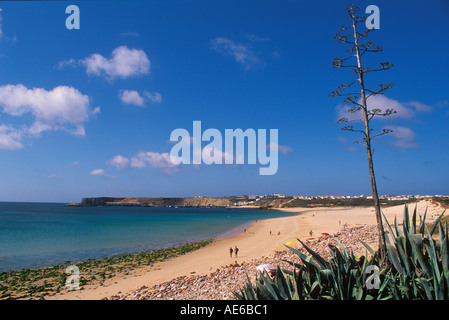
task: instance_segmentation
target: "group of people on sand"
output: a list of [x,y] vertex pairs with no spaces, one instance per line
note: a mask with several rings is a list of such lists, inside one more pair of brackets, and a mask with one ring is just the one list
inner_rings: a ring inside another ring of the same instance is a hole
[[239,249],[238,248],[236,245],[234,249],[231,247],[230,247],[229,252],[231,259],[232,257],[233,252],[235,256],[235,258],[237,258]]

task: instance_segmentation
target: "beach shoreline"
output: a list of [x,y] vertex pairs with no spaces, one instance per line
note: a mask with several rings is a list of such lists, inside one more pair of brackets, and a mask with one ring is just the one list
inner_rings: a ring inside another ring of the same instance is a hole
[[[151,266],[139,267],[133,273],[128,275],[121,274],[106,280],[102,286],[87,286],[81,290],[74,290],[67,292],[44,296],[45,300],[97,300],[128,293],[143,287],[151,287],[180,277],[193,275],[200,276],[207,275],[223,267],[234,263],[241,264],[247,264],[280,251],[287,251],[285,243],[300,239],[306,241],[316,239],[323,234],[333,234],[345,228],[376,225],[373,207],[353,207],[349,208],[341,207],[336,208],[322,207],[317,208],[280,208],[276,210],[298,214],[291,216],[260,220],[253,223],[240,232],[235,232],[227,236],[221,237],[205,247],[155,264]],[[426,221],[431,222],[444,210],[427,201],[421,201],[416,204],[418,211],[418,217],[428,210]],[[395,216],[402,222],[404,205],[382,209],[389,222],[393,224]],[[229,256],[229,248],[239,247],[239,256]],[[410,205],[409,209],[414,211],[415,205]]]

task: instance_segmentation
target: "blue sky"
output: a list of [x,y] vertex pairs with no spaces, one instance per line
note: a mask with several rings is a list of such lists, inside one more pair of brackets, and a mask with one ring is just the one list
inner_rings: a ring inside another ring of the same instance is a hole
[[[350,195],[371,194],[365,149],[353,143],[360,138],[357,134],[343,131],[337,121],[345,111],[343,99],[327,96],[341,84],[352,82],[355,76],[346,70],[332,68],[333,57],[344,56],[347,47],[333,39],[339,28],[345,22],[346,1],[140,1],[72,1],[0,2],[0,201],[33,201],[76,202],[87,196],[222,196],[248,194],[283,193],[293,195]],[[371,103],[393,106],[398,112],[395,116],[374,121],[374,129],[393,128],[392,134],[378,138],[374,146],[375,169],[380,194],[449,194],[449,78],[449,2],[445,0],[425,1],[355,1],[363,16],[367,5],[376,4],[380,10],[380,28],[371,33],[370,39],[385,50],[372,56],[366,62],[390,61],[395,67],[368,77],[368,85],[375,88],[378,83],[394,83],[393,88]],[[269,176],[259,175],[260,165],[182,165],[174,168],[166,159],[174,143],[169,142],[171,132],[178,127],[192,131],[192,122],[200,120],[204,129],[279,129],[279,162],[277,174]],[[80,9],[80,29],[67,30],[65,8],[75,3]]]

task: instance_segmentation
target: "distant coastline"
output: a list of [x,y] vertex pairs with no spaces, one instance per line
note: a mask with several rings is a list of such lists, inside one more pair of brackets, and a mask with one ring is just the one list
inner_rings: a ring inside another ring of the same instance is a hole
[[87,198],[82,198],[81,203],[71,203],[65,205],[67,206],[134,206],[157,207],[232,207],[244,200],[244,197],[89,197]]
[[[282,208],[289,208],[302,207],[306,208],[321,207],[368,207],[373,206],[373,199],[369,196],[348,197],[342,196],[335,196],[304,197],[281,195],[276,194],[263,196],[255,195],[229,196],[227,197],[205,197],[201,196],[191,197],[90,197],[82,198],[81,203],[69,203],[65,206],[83,207],[102,206],[127,206],[150,207],[169,207],[176,208],[180,207],[189,208],[202,207],[241,208],[259,210],[274,210]],[[449,197],[445,196],[418,196],[381,196],[381,206],[387,207],[416,202],[420,200],[426,199],[445,204],[449,203]]]

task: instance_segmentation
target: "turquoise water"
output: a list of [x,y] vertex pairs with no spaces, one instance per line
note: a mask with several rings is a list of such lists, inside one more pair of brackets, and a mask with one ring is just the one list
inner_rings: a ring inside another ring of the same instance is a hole
[[213,208],[161,208],[139,207],[70,207],[57,203],[22,203],[0,202],[0,271],[47,266],[69,261],[74,262],[91,258],[99,258],[124,253],[131,253],[151,249],[156,249],[192,241],[219,237],[228,232],[251,222],[257,220],[292,215],[292,214],[273,211],[259,211],[239,209]]

